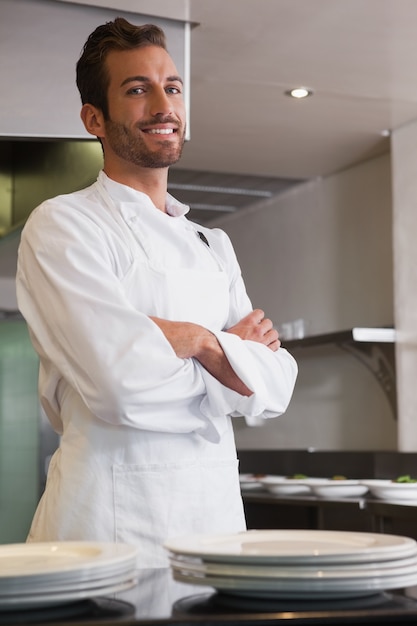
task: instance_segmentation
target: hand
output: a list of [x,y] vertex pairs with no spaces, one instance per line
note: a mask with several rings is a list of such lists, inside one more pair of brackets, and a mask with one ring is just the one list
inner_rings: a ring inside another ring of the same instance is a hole
[[237,323],[226,331],[237,335],[244,340],[249,340],[261,343],[265,345],[274,352],[278,350],[281,344],[277,330],[273,328],[273,324],[271,320],[265,317],[264,312],[260,309],[256,309],[244,317]]

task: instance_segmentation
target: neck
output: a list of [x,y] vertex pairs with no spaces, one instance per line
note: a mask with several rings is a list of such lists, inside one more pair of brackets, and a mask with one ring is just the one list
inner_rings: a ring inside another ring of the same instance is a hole
[[139,168],[136,166],[132,169],[126,168],[125,164],[120,170],[116,167],[110,167],[105,163],[103,169],[107,176],[115,181],[130,187],[149,196],[155,206],[161,211],[166,212],[165,205],[166,201],[168,174],[168,168]]

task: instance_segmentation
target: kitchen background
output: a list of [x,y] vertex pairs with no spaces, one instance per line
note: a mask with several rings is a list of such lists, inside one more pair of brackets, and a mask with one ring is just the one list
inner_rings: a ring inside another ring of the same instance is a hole
[[[336,343],[292,348],[301,370],[292,402],[285,415],[260,427],[248,428],[240,418],[234,422],[238,449],[277,450],[306,449],[341,451],[416,451],[415,404],[415,283],[416,250],[414,244],[415,221],[417,125],[412,122],[393,131],[390,141],[376,154],[330,174],[292,182],[266,200],[253,202],[246,208],[209,219],[210,226],[223,228],[233,241],[253,305],[264,308],[277,325],[303,318],[308,336],[326,334],[359,326],[396,326],[399,340],[389,359],[393,367],[398,405],[393,409],[379,380],[356,356]],[[4,307],[0,329],[0,542],[23,541],[44,480],[41,458],[49,456],[44,438],[47,430],[39,410],[36,391],[37,361],[31,347],[25,323],[13,313],[13,307]],[[7,235],[0,239],[0,288],[5,294],[10,285],[10,249],[16,249],[21,222],[42,199],[92,183],[101,165],[101,152],[97,141],[36,136],[12,138],[5,133],[0,144],[0,226]],[[179,180],[182,163],[173,168],[171,180]],[[198,221],[199,211],[191,211],[192,218]],[[0,2],[0,18],[5,5]],[[58,123],[66,124],[65,114]]]

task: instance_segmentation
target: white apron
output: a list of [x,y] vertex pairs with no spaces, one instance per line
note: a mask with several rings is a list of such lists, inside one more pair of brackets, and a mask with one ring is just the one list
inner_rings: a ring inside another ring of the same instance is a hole
[[[225,416],[214,424],[208,423],[204,432],[178,433],[157,432],[109,424],[93,415],[73,388],[61,381],[58,395],[64,429],[60,448],[51,461],[46,490],[36,513],[28,539],[32,541],[63,540],[91,540],[124,542],[137,545],[139,549],[138,568],[167,567],[167,555],[162,546],[166,539],[186,534],[236,532],[245,528],[244,514],[238,477],[238,467],[233,431],[230,418]],[[159,255],[141,230],[140,219],[135,226],[133,206],[122,202],[120,212],[99,180],[97,186],[106,206],[123,229],[134,260],[123,285],[130,302],[144,314],[174,320],[188,320],[207,327],[222,328],[228,313],[228,279],[213,251],[199,240],[202,255],[210,255],[204,269],[186,268],[170,268],[159,263]],[[168,407],[163,407],[167,419],[185,418]],[[199,412],[199,400],[183,409],[204,418]]]

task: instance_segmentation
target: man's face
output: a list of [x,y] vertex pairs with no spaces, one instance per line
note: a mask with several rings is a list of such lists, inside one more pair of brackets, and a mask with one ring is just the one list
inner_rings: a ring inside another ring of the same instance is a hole
[[179,160],[185,140],[185,111],[182,81],[170,56],[164,49],[156,46],[147,46],[141,48],[125,51],[113,51],[109,53],[106,62],[110,80],[108,91],[109,119],[105,121],[105,135],[102,139],[106,156],[113,155],[134,165],[150,168],[166,168]]

